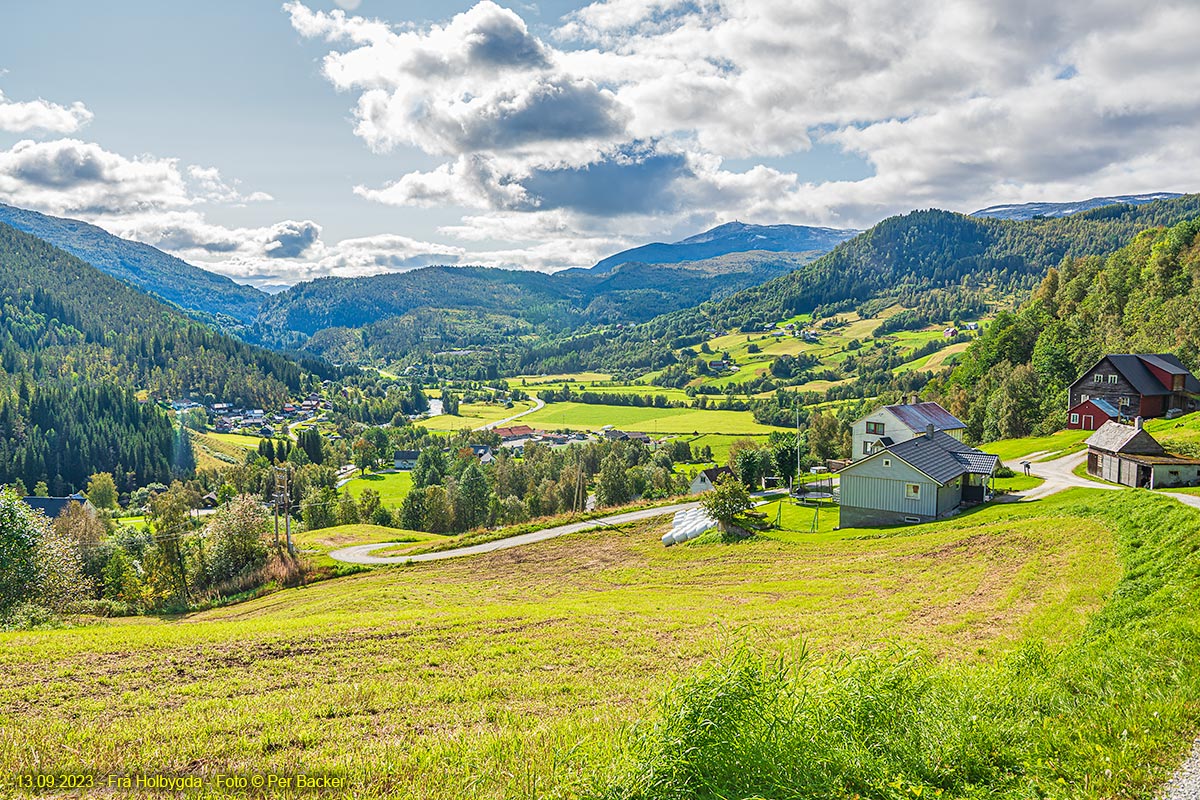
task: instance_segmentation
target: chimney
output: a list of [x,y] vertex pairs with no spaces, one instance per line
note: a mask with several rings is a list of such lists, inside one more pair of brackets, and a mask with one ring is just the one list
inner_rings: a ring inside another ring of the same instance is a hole
[[1139,431],[1143,429],[1143,419],[1140,415],[1135,418],[1134,422],[1135,428]]
[[934,434],[934,426],[932,423],[928,423],[926,427],[926,435],[928,438],[932,438]]
[[915,405],[920,402],[919,395],[914,393],[910,397],[909,401],[910,405]]

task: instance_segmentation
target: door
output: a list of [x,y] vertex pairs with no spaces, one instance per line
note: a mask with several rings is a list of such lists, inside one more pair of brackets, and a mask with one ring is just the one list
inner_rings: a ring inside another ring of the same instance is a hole
[[1086,430],[1094,430],[1095,428],[1093,415],[1085,415],[1082,417],[1083,421],[1082,429]]

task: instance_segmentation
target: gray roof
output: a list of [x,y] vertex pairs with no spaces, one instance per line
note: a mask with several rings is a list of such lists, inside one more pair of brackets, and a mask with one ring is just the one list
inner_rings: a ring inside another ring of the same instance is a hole
[[1099,397],[1095,397],[1083,402],[1089,402],[1113,419],[1118,419],[1126,415],[1118,409],[1107,400]]
[[925,432],[931,423],[936,431],[963,429],[967,426],[936,402],[923,402],[906,405],[891,405],[885,407],[907,427],[914,432]]
[[[1172,375],[1185,375],[1184,390],[1190,393],[1200,393],[1200,383],[1180,361],[1176,356],[1169,354],[1113,354],[1105,357],[1113,366],[1133,387],[1142,396],[1157,396],[1173,394],[1173,390],[1167,387],[1152,373],[1147,365],[1152,365]],[[1095,366],[1081,377],[1077,384],[1093,372]]]
[[[881,450],[870,459],[886,452],[893,455],[943,485],[964,474],[992,474],[999,463],[998,456],[985,453],[969,446],[942,431],[936,431],[932,436],[923,435]],[[853,463],[847,470],[854,468]]]
[[70,503],[77,502],[88,504],[86,497],[78,494],[66,497],[24,497],[23,502],[34,510],[43,512],[47,517],[53,520],[65,512]]
[[1116,453],[1123,452],[1146,455],[1161,455],[1166,451],[1150,434],[1135,426],[1122,424],[1114,421],[1108,421],[1093,433],[1085,442],[1089,447]]

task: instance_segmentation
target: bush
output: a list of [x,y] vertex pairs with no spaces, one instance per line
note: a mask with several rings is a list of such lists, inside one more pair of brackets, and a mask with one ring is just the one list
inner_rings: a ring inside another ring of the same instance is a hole
[[33,603],[23,603],[12,608],[2,620],[2,628],[6,630],[47,630],[65,627],[64,623],[52,610]]
[[1000,464],[993,473],[993,477],[998,478],[1010,478],[1016,475],[1015,471],[1008,467],[1002,464]]

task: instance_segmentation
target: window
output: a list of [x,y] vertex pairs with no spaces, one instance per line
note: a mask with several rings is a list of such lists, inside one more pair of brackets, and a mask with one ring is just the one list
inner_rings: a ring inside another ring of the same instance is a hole
[[891,463],[890,459],[884,459],[883,462],[883,466],[886,467],[890,467]]
[[1070,416],[1070,424],[1079,424],[1079,413],[1072,413]]
[[1123,407],[1129,406],[1132,402],[1132,398],[1128,396],[1121,396],[1119,399],[1119,405]]
[[863,455],[867,455],[871,454],[873,447],[873,443],[870,441],[863,441]]
[[1174,375],[1173,378],[1173,391],[1182,391],[1184,388],[1184,375]]
[[1114,374],[1110,374],[1112,375],[1108,375],[1108,383],[1113,384],[1118,383],[1118,375]]
[[1092,377],[1094,377],[1094,382],[1098,384],[1103,382],[1104,378],[1104,376],[1099,374],[1096,374]]
[[1084,394],[1083,393],[1080,397],[1080,402],[1086,402],[1090,399],[1090,395]]
[[884,423],[880,422],[866,422],[866,433],[873,435],[884,435]]
[[909,483],[905,485],[905,495],[906,499],[920,499],[920,484],[915,484]]

